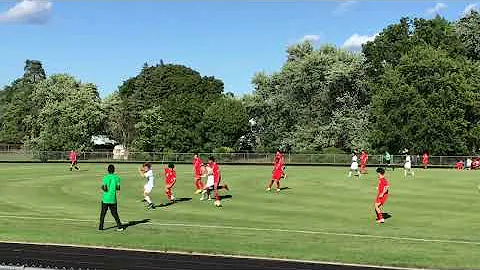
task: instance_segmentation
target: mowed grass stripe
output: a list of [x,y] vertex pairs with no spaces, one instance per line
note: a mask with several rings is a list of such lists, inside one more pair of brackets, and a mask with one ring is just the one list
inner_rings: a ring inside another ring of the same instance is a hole
[[[176,198],[187,197],[193,200],[148,212],[140,201],[144,181],[137,173],[137,164],[117,164],[117,170],[122,179],[119,205],[121,218],[125,221],[151,219],[151,223],[130,227],[121,237],[114,232],[98,233],[96,229],[100,194],[99,186],[106,164],[81,164],[82,170],[70,172],[68,164],[28,164],[28,170],[22,170],[23,164],[0,164],[2,175],[0,182],[0,210],[3,227],[0,239],[138,248],[157,250],[176,250],[318,260],[402,266],[459,269],[480,269],[479,249],[480,236],[471,229],[480,226],[480,219],[475,213],[479,207],[478,172],[458,172],[451,170],[417,170],[416,179],[404,178],[402,170],[388,171],[387,176],[391,184],[391,193],[385,209],[393,216],[383,225],[375,224],[372,207],[375,194],[376,178],[371,167],[370,174],[359,179],[346,177],[348,168],[324,167],[288,167],[289,177],[282,184],[290,188],[279,193],[265,191],[265,186],[271,175],[270,166],[221,166],[224,181],[230,184],[232,198],[223,201],[224,208],[214,208],[212,202],[200,202],[198,195],[194,195],[191,165],[178,165],[178,180],[175,191]],[[153,197],[156,202],[164,201],[163,181],[159,176],[162,167],[154,165],[156,180]],[[46,218],[44,220],[12,218],[10,216]],[[428,242],[413,240],[425,238]]]
[[[465,241],[442,239],[427,239],[406,237],[386,236],[377,235],[359,234],[343,233],[339,232],[317,231],[295,230],[275,228],[240,227],[216,225],[192,224],[170,223],[160,223],[150,222],[143,225],[144,226],[153,226],[176,227],[203,228],[212,229],[235,230],[242,230],[274,232],[305,234],[318,234],[336,236],[358,237],[382,239],[408,241],[423,242],[448,243],[474,245],[480,245],[480,242]],[[27,216],[14,216],[0,215],[0,218],[18,219],[35,220],[67,221],[68,222],[84,222],[95,223],[99,221],[95,220],[74,219],[64,218],[39,217]]]

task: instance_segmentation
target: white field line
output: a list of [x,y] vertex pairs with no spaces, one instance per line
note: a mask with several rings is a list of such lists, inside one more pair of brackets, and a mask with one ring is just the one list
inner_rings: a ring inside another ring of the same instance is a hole
[[[453,240],[406,237],[388,236],[365,234],[343,233],[331,232],[324,230],[318,231],[283,229],[271,228],[246,227],[214,225],[196,224],[174,223],[156,223],[150,222],[144,224],[146,225],[164,227],[183,227],[196,228],[219,229],[230,230],[253,231],[271,232],[294,233],[298,234],[321,235],[343,236],[357,238],[363,238],[380,239],[393,240],[417,242],[436,243],[463,244],[480,246],[480,242],[472,241]],[[89,222],[93,223],[97,222],[96,220],[63,218],[47,217],[20,216],[12,215],[0,215],[0,218],[13,219],[38,220],[48,220],[74,222]],[[386,225],[378,225],[382,227]]]

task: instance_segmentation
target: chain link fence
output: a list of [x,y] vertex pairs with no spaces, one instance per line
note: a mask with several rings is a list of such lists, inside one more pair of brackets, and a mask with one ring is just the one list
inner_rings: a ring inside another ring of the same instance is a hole
[[[147,161],[154,162],[192,163],[193,153],[169,153],[147,152],[128,152],[121,155],[110,152],[82,152],[78,153],[78,158],[80,162],[143,162]],[[69,152],[57,151],[40,152],[21,150],[13,150],[8,151],[0,151],[0,162],[68,162]],[[286,153],[285,158],[286,164],[327,165],[349,165],[351,162],[351,155],[345,154],[292,154]],[[210,156],[214,156],[218,162],[222,163],[241,164],[272,164],[275,153],[200,153],[201,158],[205,160]],[[429,164],[435,166],[453,166],[459,160],[466,160],[469,156],[431,156]],[[378,165],[385,164],[384,155],[369,155],[368,165]],[[392,155],[392,164],[399,166],[404,164],[405,155]],[[422,156],[412,155],[412,165],[421,165],[422,160]]]

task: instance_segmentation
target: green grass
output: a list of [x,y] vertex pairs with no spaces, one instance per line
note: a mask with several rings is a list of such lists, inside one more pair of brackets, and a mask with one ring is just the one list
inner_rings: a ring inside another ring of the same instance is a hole
[[[0,240],[90,245],[158,250],[233,254],[382,265],[455,269],[480,269],[480,263],[480,219],[479,171],[417,170],[416,179],[404,178],[402,169],[386,173],[391,185],[390,197],[384,210],[393,216],[382,225],[375,223],[372,204],[376,191],[376,179],[371,167],[369,176],[360,178],[346,178],[347,168],[319,167],[288,167],[289,178],[282,183],[290,188],[279,193],[263,191],[271,172],[270,166],[222,166],[223,179],[232,187],[231,199],[223,200],[223,208],[215,208],[212,202],[201,202],[198,195],[193,195],[193,180],[190,166],[180,165],[177,169],[176,197],[192,197],[191,201],[178,203],[148,212],[140,201],[144,180],[137,174],[137,165],[125,164],[117,165],[117,170],[122,179],[122,189],[119,201],[119,213],[123,222],[150,218],[152,222],[129,227],[124,233],[113,230],[97,232],[100,194],[99,186],[106,164],[83,164],[81,171],[69,172],[67,164],[0,164],[0,217],[2,221]],[[153,198],[156,202],[165,201],[163,182],[158,176],[161,170],[159,165],[155,165],[156,183]],[[111,217],[108,213],[106,226],[113,225]],[[220,228],[208,228],[203,225],[216,225]],[[420,239],[437,240],[441,241],[421,241]]]

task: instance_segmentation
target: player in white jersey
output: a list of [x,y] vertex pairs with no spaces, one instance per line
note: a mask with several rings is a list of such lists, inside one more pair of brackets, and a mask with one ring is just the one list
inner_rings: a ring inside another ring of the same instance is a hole
[[210,194],[211,192],[214,188],[214,180],[213,169],[209,166],[204,165],[203,167],[204,169],[204,175],[203,173],[202,177],[207,177],[207,182],[203,189],[202,194],[202,198],[201,196],[200,200],[204,200],[208,198],[208,200],[211,200]]
[[407,174],[412,175],[414,178],[414,172],[412,168],[411,159],[410,155],[407,154],[405,159],[404,170],[404,174],[406,178]]
[[356,154],[355,153],[352,157],[352,160],[348,177],[350,177],[352,176],[352,172],[355,172],[355,176],[361,176],[359,170],[358,162],[358,158]]
[[144,193],[143,191],[144,197],[144,202],[148,203],[147,207],[149,208],[147,209],[154,209],[155,207],[151,199],[151,193],[154,186],[154,176],[151,166],[152,168],[151,163],[146,162],[148,163],[144,163],[142,167],[140,167],[139,171],[141,176],[146,178],[147,182],[144,186]]

